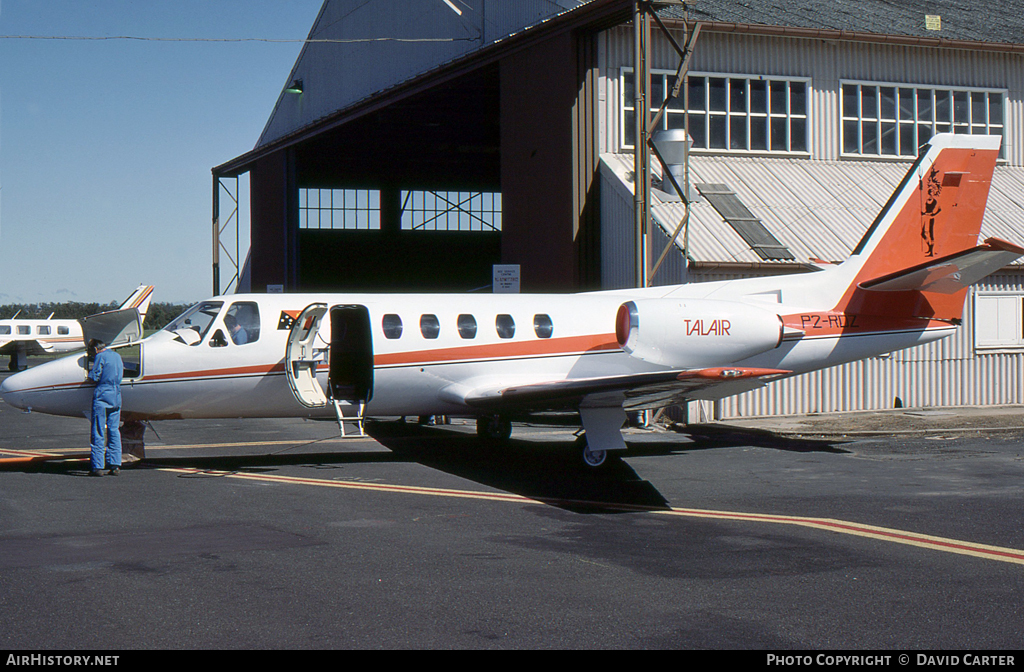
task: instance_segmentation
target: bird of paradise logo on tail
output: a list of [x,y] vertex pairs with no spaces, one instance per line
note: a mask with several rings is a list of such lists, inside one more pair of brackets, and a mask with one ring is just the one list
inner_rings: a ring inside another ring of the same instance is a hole
[[926,257],[934,257],[935,235],[935,225],[936,217],[943,210],[939,205],[939,198],[942,192],[942,185],[938,178],[939,171],[936,167],[932,167],[926,180],[926,196],[921,219],[921,234],[923,251]]

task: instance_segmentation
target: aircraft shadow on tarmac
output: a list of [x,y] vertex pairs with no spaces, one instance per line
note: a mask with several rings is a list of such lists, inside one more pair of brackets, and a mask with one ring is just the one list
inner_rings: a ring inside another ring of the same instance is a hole
[[[413,462],[484,485],[580,513],[612,513],[643,509],[664,509],[670,505],[654,485],[640,477],[624,459],[612,458],[599,470],[584,466],[576,443],[565,440],[546,441],[513,439],[503,442],[488,442],[469,432],[442,425],[426,426],[401,422],[367,422],[367,433],[388,451],[309,452],[309,448],[264,454],[148,458],[140,468],[170,467],[248,473],[270,473],[283,466],[306,466],[323,469],[345,464]],[[641,441],[627,441],[630,449],[624,457],[653,457],[737,446],[756,446],[797,452],[847,452],[827,441],[794,438],[763,431],[716,425],[689,425],[683,433],[691,435],[688,441],[670,433],[662,440],[656,435],[647,436]],[[45,471],[79,477],[88,475],[88,464],[68,461],[26,465],[17,470]]]
[[[400,460],[411,461],[482,484],[579,512],[622,512],[638,508],[649,509],[666,508],[670,505],[654,485],[640,477],[625,460],[613,457],[599,469],[583,466],[579,449],[573,441],[510,440],[496,443],[483,440],[475,435],[443,426],[423,426],[393,422],[379,422],[368,425],[367,432]],[[691,451],[740,446],[759,446],[782,450],[804,452],[821,451],[842,453],[846,451],[826,441],[800,439],[758,430],[713,426],[690,426],[694,430],[690,443],[670,433],[660,440],[655,433],[640,442],[626,439],[629,449],[623,458],[681,455]]]
[[767,430],[737,427],[724,424],[694,424],[692,425],[674,425],[672,429],[678,433],[687,435],[695,442],[686,448],[690,450],[717,448],[735,446],[753,446],[800,453],[820,452],[836,454],[847,454],[851,452],[838,446],[836,440],[810,439],[775,433]]

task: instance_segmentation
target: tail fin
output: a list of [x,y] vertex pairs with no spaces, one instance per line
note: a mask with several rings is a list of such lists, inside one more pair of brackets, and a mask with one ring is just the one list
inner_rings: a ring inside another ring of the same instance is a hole
[[899,285],[887,280],[910,273],[940,266],[947,269],[949,262],[976,248],[1001,139],[997,136],[939,134],[934,136],[846,262],[854,278],[836,309],[845,312],[949,320],[958,320],[962,314],[966,285],[957,290],[935,293],[934,287]]
[[118,309],[137,308],[141,320],[144,320],[152,297],[154,286],[150,285],[140,285],[119,307]]

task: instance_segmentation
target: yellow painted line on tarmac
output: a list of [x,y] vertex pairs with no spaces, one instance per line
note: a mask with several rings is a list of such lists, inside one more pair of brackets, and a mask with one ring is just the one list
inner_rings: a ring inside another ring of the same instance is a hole
[[[307,441],[285,440],[194,444],[168,445],[146,445],[146,452],[166,450],[179,450],[209,448],[219,448],[286,445],[298,448],[318,444],[349,442],[353,439],[331,438],[324,439],[311,439]],[[29,450],[0,448],[0,464],[7,462],[23,462],[32,460],[61,459],[74,459],[84,457],[89,457],[88,449],[83,450],[53,449]]]
[[[9,465],[7,466],[52,460],[77,458],[78,454],[73,454],[55,453],[47,451],[32,451],[5,449],[0,449],[0,454],[6,457],[0,457],[0,466]],[[88,458],[88,453],[83,454]]]
[[5,455],[12,455],[18,457],[41,457],[52,456],[54,453],[44,450],[38,451],[7,449],[0,448],[0,454]]
[[353,438],[345,439],[340,438],[332,438],[301,440],[286,440],[237,442],[171,445],[156,445],[146,444],[146,451],[155,450],[176,450],[204,448],[246,447],[257,446],[290,445],[296,447],[305,447],[316,444],[351,442]]
[[523,504],[534,503],[549,505],[574,505],[672,516],[798,526],[851,535],[986,559],[1024,565],[1024,551],[869,525],[834,519],[667,507],[662,508],[581,500],[545,498],[532,498],[511,493],[479,491],[305,478],[277,475],[176,468],[159,468],[163,471],[195,475],[208,475],[256,481],[369,491],[469,499]]
[[1010,548],[987,545],[846,521],[835,519],[776,515],[690,509],[672,509],[664,511],[653,510],[652,512],[709,519],[719,519],[792,525],[812,528],[925,548],[1024,565],[1024,551]]

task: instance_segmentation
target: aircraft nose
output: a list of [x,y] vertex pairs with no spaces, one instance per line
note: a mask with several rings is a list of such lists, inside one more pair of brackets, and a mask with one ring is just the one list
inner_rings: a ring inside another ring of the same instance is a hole
[[20,409],[60,415],[78,416],[88,407],[91,399],[91,387],[86,384],[83,356],[74,355],[44,363],[8,377],[0,383],[0,395],[6,403]]
[[24,401],[24,395],[21,393],[24,387],[21,383],[23,374],[18,373],[10,376],[0,382],[0,397],[7,403],[17,408],[25,408]]

